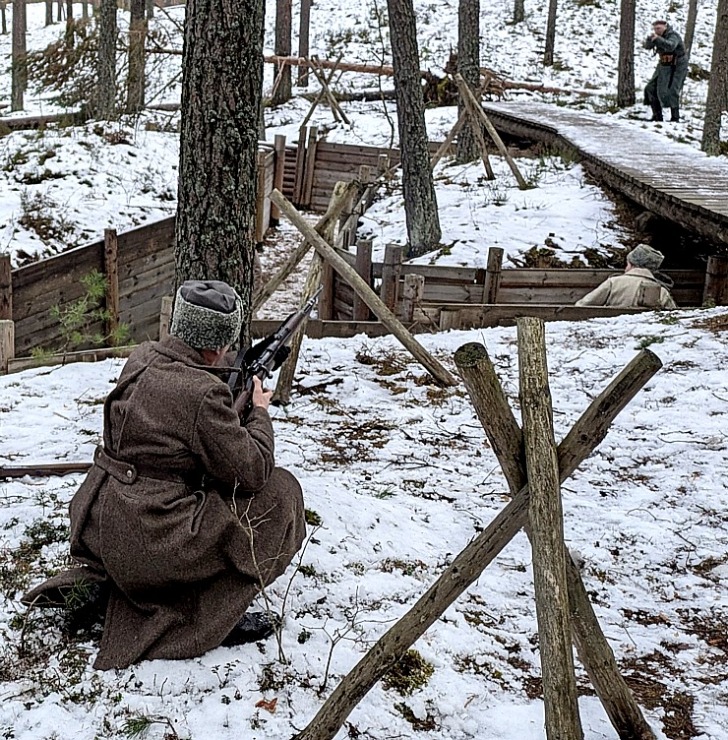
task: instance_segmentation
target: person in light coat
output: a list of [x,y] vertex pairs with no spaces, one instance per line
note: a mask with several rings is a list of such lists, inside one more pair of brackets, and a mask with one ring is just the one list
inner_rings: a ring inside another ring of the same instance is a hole
[[664,259],[663,254],[647,245],[641,244],[627,254],[626,268],[622,275],[609,278],[595,289],[576,302],[575,306],[608,306],[638,308],[673,309],[677,307],[669,291],[662,282],[655,277],[654,273],[658,270]]
[[306,533],[301,486],[291,473],[275,466],[273,426],[267,410],[271,394],[256,381],[252,411],[242,420],[238,417],[222,364],[230,344],[239,337],[242,316],[240,296],[229,286],[220,281],[187,281],[178,290],[169,338],[140,345],[131,354],[104,406],[103,446],[96,449],[93,466],[70,503],[71,555],[78,565],[33,589],[22,601],[30,606],[69,606],[85,599],[104,612],[103,635],[94,668],[122,668],[148,658],[180,659],[194,657],[222,644],[230,645],[270,636],[274,625],[264,612],[245,613],[260,589],[283,573],[300,547]]

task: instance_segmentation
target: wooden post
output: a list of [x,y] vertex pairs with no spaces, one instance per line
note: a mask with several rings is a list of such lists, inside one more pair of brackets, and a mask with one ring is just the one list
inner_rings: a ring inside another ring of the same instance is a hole
[[389,155],[385,153],[381,153],[378,155],[377,166],[377,171],[379,175],[383,175],[388,172],[389,166]]
[[521,190],[528,189],[528,185],[524,179],[518,168],[492,123],[483,109],[480,102],[475,97],[470,89],[464,82],[460,75],[456,73],[455,78],[461,93],[471,101],[471,107],[475,114],[482,122],[501,154],[506,160]]
[[105,322],[105,334],[109,337],[113,337],[119,326],[119,287],[118,264],[118,237],[115,229],[104,229],[104,267],[106,279],[106,294],[105,299],[108,316]]
[[297,145],[296,159],[296,163],[294,175],[293,198],[294,204],[298,206],[301,202],[305,172],[306,150],[307,128],[304,126],[299,129],[299,133]]
[[459,82],[457,74],[455,78],[461,98],[465,106],[465,112],[470,121],[471,126],[486,174],[487,180],[494,180],[495,176],[490,161],[486,143],[483,135],[482,128],[477,116],[473,102],[473,98],[469,94],[469,89],[460,76]]
[[[567,557],[566,566],[573,638],[581,661],[615,729],[622,740],[655,740],[655,736],[643,716],[629,688],[621,675],[614,655],[600,628],[577,566]],[[455,361],[475,409],[493,450],[500,463],[512,494],[516,497],[526,481],[525,461],[522,454],[523,436],[509,405],[486,350],[481,344],[468,343],[456,352]],[[658,357],[648,350],[642,350],[589,408],[558,447],[560,480],[565,480],[565,471],[576,469],[580,463],[565,452],[579,442],[580,427],[595,437],[595,446],[605,437],[612,420],[637,392],[662,366]]]
[[708,259],[702,302],[704,306],[717,306],[724,305],[728,299],[728,257],[721,255],[711,255]]
[[448,331],[454,329],[459,329],[461,325],[461,313],[459,309],[447,309],[443,308],[440,312],[439,317],[439,329],[442,331]]
[[159,326],[159,340],[163,340],[169,336],[169,330],[171,322],[174,299],[174,296],[163,296],[161,300],[161,304]]
[[12,272],[10,254],[4,253],[0,255],[0,320],[13,320],[12,288]]
[[457,381],[407,330],[367,284],[363,281],[352,267],[324,240],[308,224],[279,191],[274,190],[270,197],[272,201],[277,202],[283,213],[313,245],[322,256],[351,286],[387,328],[441,385],[448,386],[456,385]]
[[496,304],[498,291],[500,286],[501,278],[502,262],[504,254],[504,249],[496,247],[491,247],[488,251],[488,255],[485,279],[484,283],[482,303],[487,304]]
[[382,300],[389,310],[394,312],[397,305],[399,294],[399,284],[402,268],[402,263],[403,247],[398,245],[388,244],[385,248],[384,262],[382,268],[382,273],[381,296]]
[[[373,244],[372,240],[361,240],[357,243],[355,269],[358,275],[370,286],[372,281],[372,261],[371,257]],[[353,300],[353,315],[352,317],[354,321],[365,321],[369,320],[370,316],[369,308],[366,304],[356,293]]]
[[318,140],[318,126],[311,126],[309,130],[304,171],[305,175],[303,183],[301,202],[301,206],[306,207],[310,207],[313,189],[315,170],[316,152]]
[[[376,683],[398,662],[408,649],[480,575],[528,520],[529,489],[526,485],[476,538],[470,542],[428,590],[405,615],[387,631],[339,684],[306,728],[295,736],[293,740],[332,740],[356,705]],[[654,355],[643,350],[589,407],[559,446],[560,478],[564,481],[601,442],[614,419],[661,365]],[[480,345],[470,344],[455,353],[455,359],[473,399],[472,390],[489,383],[486,378],[480,379],[477,369],[478,351],[473,359],[467,348]],[[654,740],[654,735],[634,734],[632,740]],[[487,390],[485,395],[504,394],[496,378],[497,389]]]
[[584,736],[579,717],[570,631],[563,518],[557,454],[553,428],[553,416],[548,375],[544,323],[540,319],[528,317],[518,320],[518,341],[520,394],[527,479],[531,493],[529,509],[540,657],[543,681],[546,735],[549,740],[578,740]]
[[466,110],[463,110],[456,122],[430,161],[430,166],[433,171],[435,167],[445,155],[447,151],[464,124],[467,116]]
[[257,178],[256,201],[255,224],[255,237],[257,244],[263,241],[268,226],[265,222],[265,202],[266,198],[265,187],[266,181],[265,162],[266,154],[263,152],[258,152],[257,157],[256,180]]
[[[283,135],[274,135],[274,146],[275,158],[273,187],[278,190],[282,191],[283,187],[286,149],[286,137]],[[276,205],[272,203],[270,215],[270,226],[277,226],[280,220],[280,211]]]
[[15,357],[15,340],[14,321],[4,319],[0,321],[0,372],[7,373],[9,361]]
[[[299,31],[299,43],[298,54],[299,58],[307,58],[309,55],[309,41],[310,19],[312,0],[301,0],[300,8]],[[299,65],[297,83],[299,87],[308,87],[308,65]]]
[[415,274],[408,274],[404,276],[403,290],[402,311],[401,317],[403,322],[410,325],[414,320],[415,309],[421,304],[423,296],[425,280],[424,276]]

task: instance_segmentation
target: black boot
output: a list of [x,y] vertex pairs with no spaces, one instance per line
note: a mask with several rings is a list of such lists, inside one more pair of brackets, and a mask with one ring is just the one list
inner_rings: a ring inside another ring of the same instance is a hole
[[254,642],[265,639],[270,636],[280,627],[281,623],[280,616],[267,612],[251,612],[245,614],[222,643],[223,646],[231,646]]
[[652,116],[651,121],[656,122],[663,122],[663,116],[662,109],[659,104],[653,103],[651,107],[652,107]]
[[679,122],[680,118],[679,107],[672,107],[671,110],[671,122]]

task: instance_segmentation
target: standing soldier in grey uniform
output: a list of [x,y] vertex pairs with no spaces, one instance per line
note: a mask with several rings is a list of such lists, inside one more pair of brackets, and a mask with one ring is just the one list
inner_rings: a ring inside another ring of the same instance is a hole
[[652,108],[652,121],[663,121],[663,108],[669,108],[671,112],[671,122],[680,121],[679,103],[680,95],[688,70],[688,58],[681,36],[664,20],[658,20],[653,23],[653,33],[644,41],[644,47],[657,53],[659,57],[658,65],[644,92],[644,103]]

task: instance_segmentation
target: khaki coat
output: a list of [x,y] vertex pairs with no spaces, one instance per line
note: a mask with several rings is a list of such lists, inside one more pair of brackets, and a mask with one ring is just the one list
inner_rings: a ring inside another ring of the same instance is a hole
[[654,276],[649,269],[635,267],[621,275],[610,278],[605,281],[595,289],[576,302],[575,306],[613,306],[618,307],[673,308],[677,307],[669,292]]
[[86,581],[108,580],[111,590],[96,669],[123,668],[143,659],[194,657],[222,644],[264,583],[268,584],[286,569],[306,535],[301,487],[290,473],[274,466],[274,440],[270,417],[264,409],[254,408],[242,426],[232,406],[232,396],[226,382],[205,365],[200,355],[175,336],[159,342],[145,343],[132,352],[104,408],[104,447],[97,450],[92,469],[70,503],[71,554],[82,566],[50,579],[23,598],[27,604],[83,577]]

